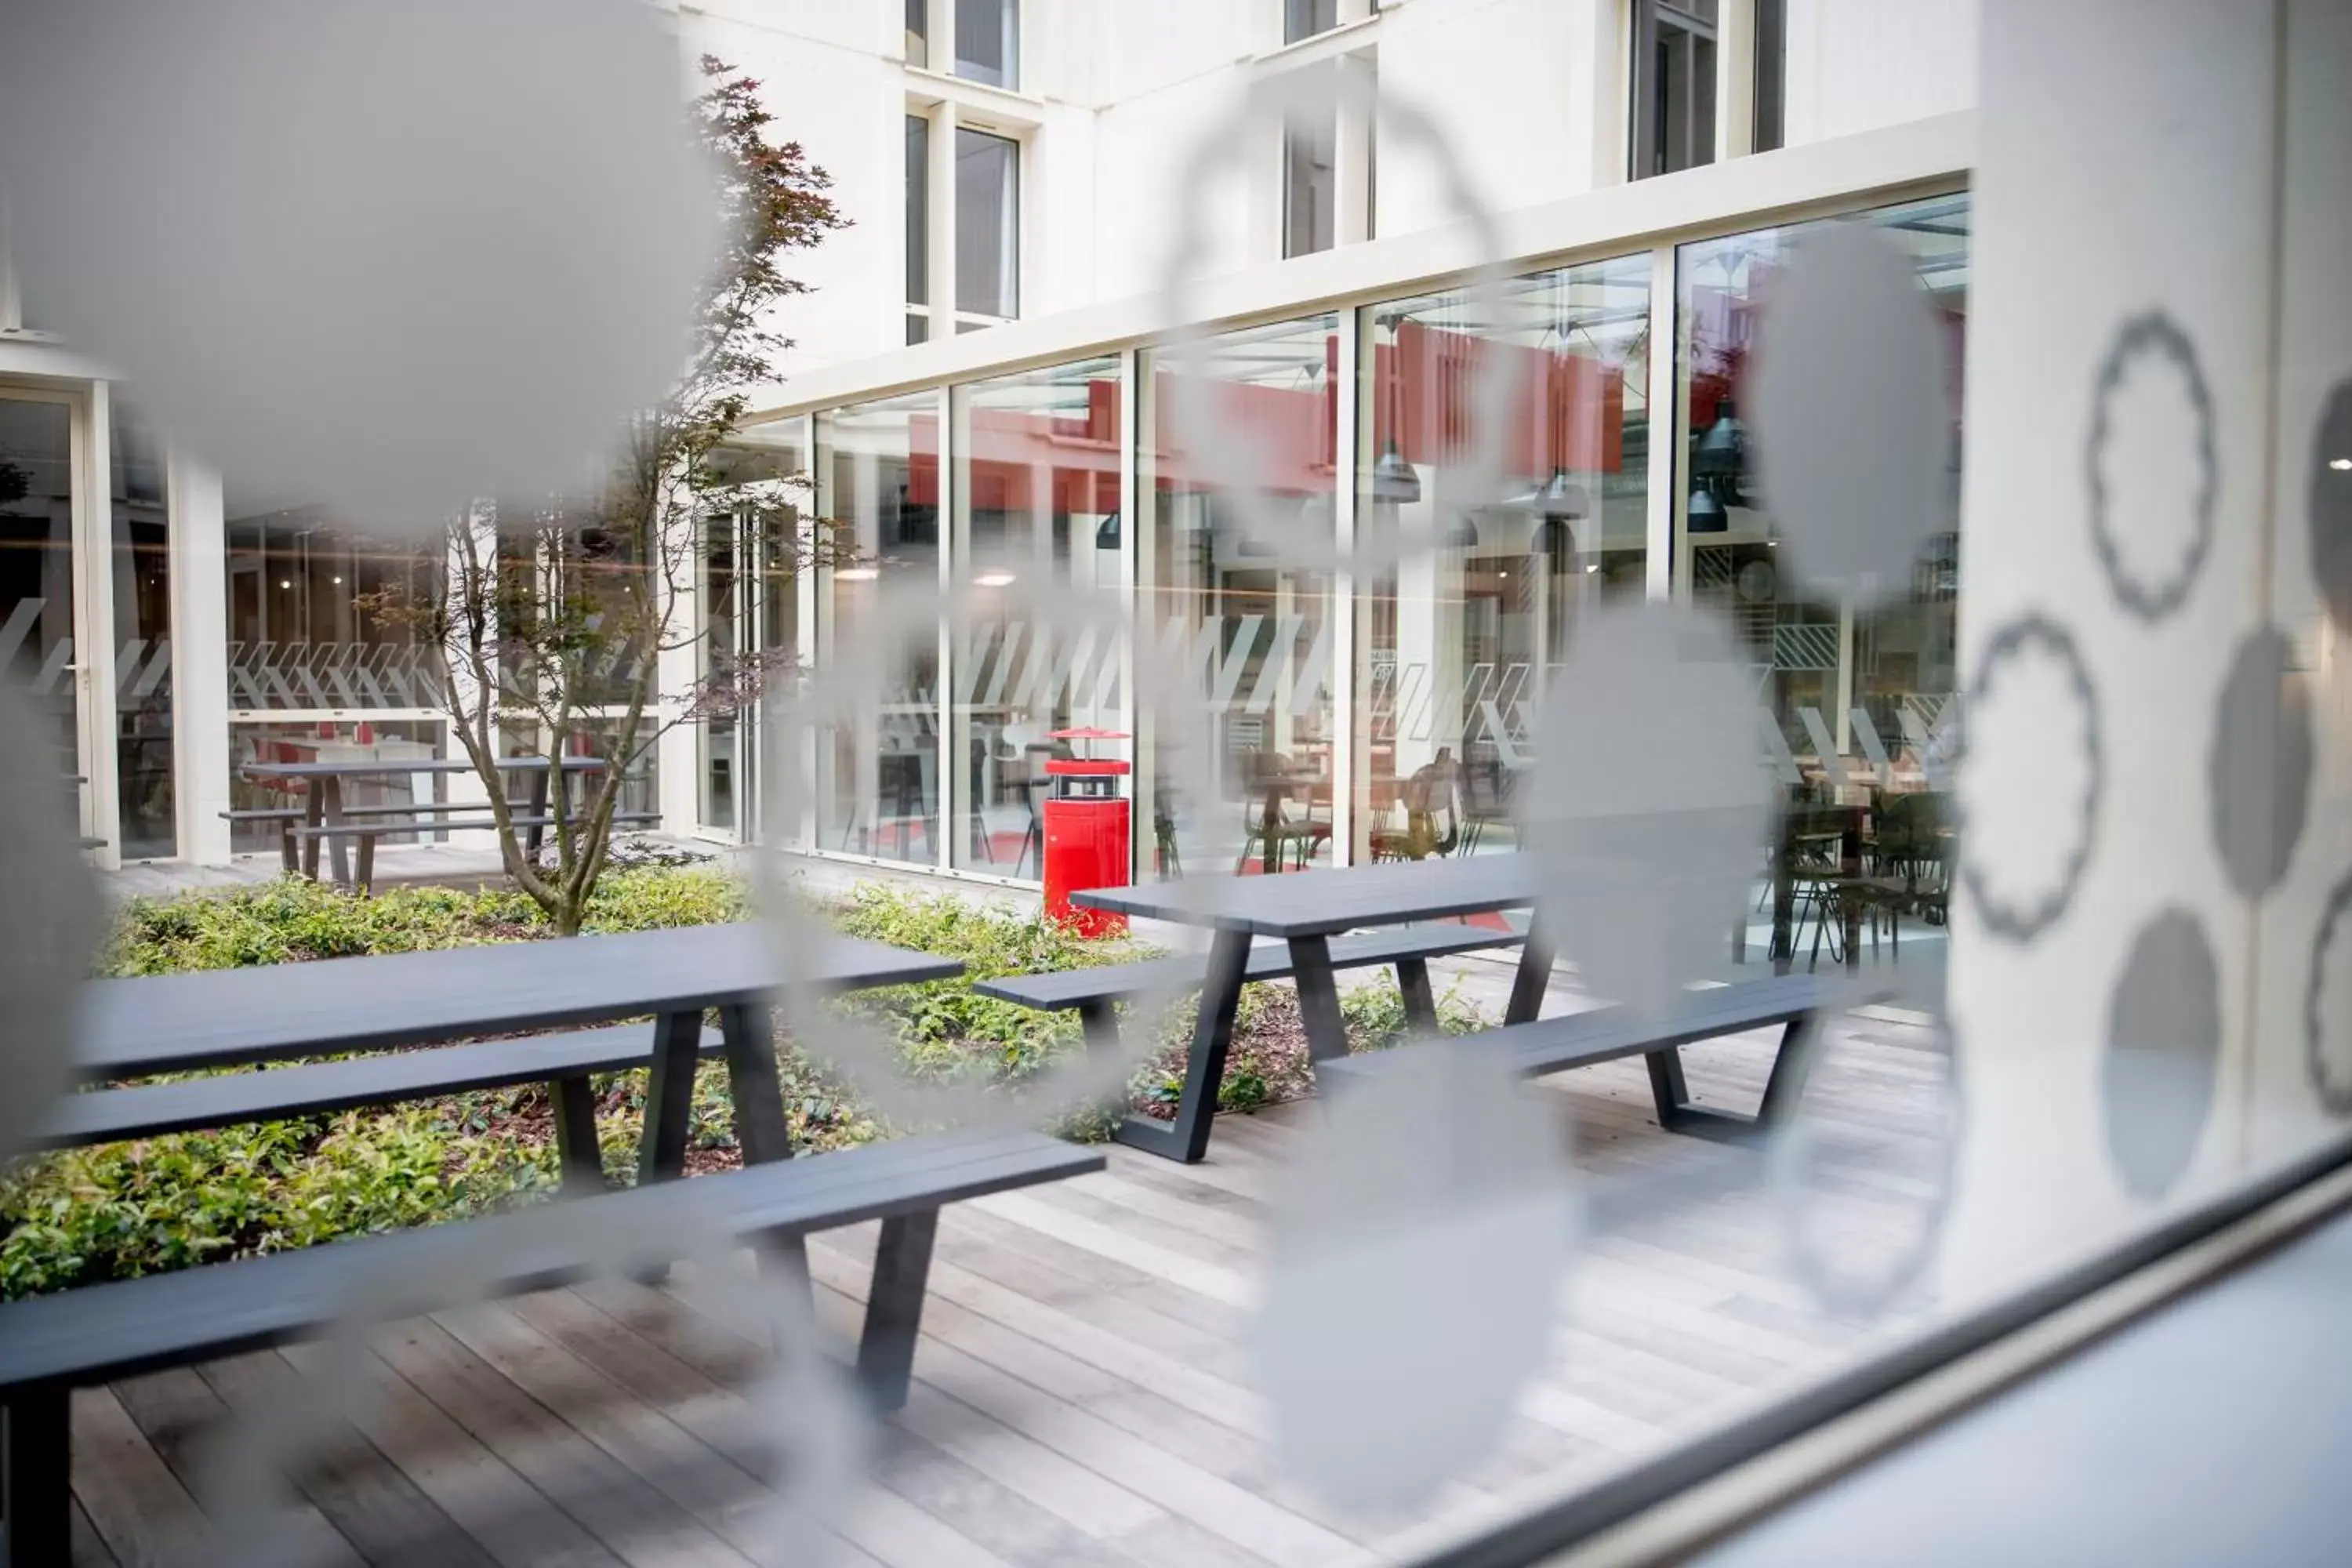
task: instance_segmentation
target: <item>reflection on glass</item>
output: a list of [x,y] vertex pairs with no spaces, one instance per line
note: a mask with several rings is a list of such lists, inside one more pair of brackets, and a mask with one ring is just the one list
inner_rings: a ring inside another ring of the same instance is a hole
[[1654,34],[1651,101],[1647,107],[1650,167],[1636,170],[1636,175],[1671,173],[1711,163],[1715,154],[1717,0],[1654,0]]
[[[386,772],[338,781],[344,808],[410,805],[447,802],[449,774],[431,768],[402,772],[402,763],[435,763],[443,757],[444,725],[436,720],[363,717],[255,722],[231,721],[229,803],[236,811],[304,809],[312,780],[270,772],[271,763],[346,763],[381,764]],[[247,820],[231,823],[231,848],[237,853],[276,852],[281,829],[277,823]],[[386,835],[384,845],[409,845],[447,836],[428,831],[424,833]]]
[[1285,0],[1284,8],[1285,27],[1284,39],[1286,44],[1300,42],[1338,26],[1339,0]]
[[1019,89],[1019,0],[955,0],[955,74],[963,79],[1009,89]]
[[887,696],[877,711],[822,716],[831,726],[818,740],[815,788],[818,844],[824,848],[933,865],[940,860],[939,658],[937,628],[927,625],[884,647],[873,613],[885,584],[905,583],[919,590],[934,590],[939,581],[939,399],[926,392],[820,414],[816,427],[820,511],[835,528],[835,547],[856,561],[831,567],[821,577],[820,666],[840,658],[880,661]]
[[1953,442],[1950,475],[1953,531],[1938,536],[1916,561],[1906,599],[1861,615],[1799,596],[1780,567],[1780,535],[1753,472],[1740,406],[1741,384],[1771,277],[1803,226],[1760,231],[1681,247],[1677,267],[1682,359],[1678,375],[1689,418],[1685,449],[1687,579],[1696,600],[1723,612],[1759,668],[1759,693],[1785,753],[1774,760],[1800,799],[1825,806],[1868,807],[1877,834],[1925,820],[1924,840],[1940,859],[1943,817],[1935,781],[1957,735],[1958,516],[1962,367],[1969,275],[1969,197],[1961,194],[1831,221],[1872,223],[1914,257],[1917,284],[1942,316],[1948,335]]
[[[950,836],[952,866],[1030,879],[1040,878],[1046,761],[1075,752],[1055,731],[1082,727],[1128,731],[1118,646],[1053,631],[1018,616],[992,619],[983,613],[992,596],[1067,590],[1080,595],[1116,595],[1121,584],[1119,446],[1123,389],[1117,358],[1100,358],[956,387],[956,577],[976,615],[955,657],[950,756],[960,760],[960,829]],[[1090,757],[1130,758],[1126,742],[1106,742],[1076,748]]]
[[797,668],[802,513],[810,485],[802,422],[790,420],[748,427],[706,460],[715,484],[705,516],[698,599],[702,624],[697,647],[699,701],[707,715],[698,722],[700,822],[707,828],[778,844],[797,840],[799,824],[761,824],[757,789],[759,695]]
[[957,131],[956,243],[956,308],[963,313],[1008,319],[1018,315],[1019,143],[1009,139],[960,127]]
[[929,43],[929,0],[905,0],[903,48],[906,63],[916,68],[927,68],[930,65]]
[[118,399],[112,405],[110,503],[117,716],[117,776],[121,855],[125,859],[168,857],[176,853],[172,709],[172,640],[164,456],[160,441]]
[[[1199,693],[1187,712],[1156,709],[1141,787],[1152,822],[1149,867],[1164,875],[1246,868],[1268,873],[1325,862],[1333,826],[1333,621],[1328,574],[1297,570],[1278,553],[1279,541],[1246,540],[1219,476],[1231,472],[1244,431],[1255,436],[1255,466],[1267,507],[1328,548],[1334,537],[1337,316],[1327,315],[1223,334],[1183,353],[1156,352],[1145,356],[1152,394],[1146,500],[1150,509],[1153,658]],[[1197,376],[1203,428],[1188,434],[1176,415],[1180,376]],[[1190,447],[1190,439],[1220,443],[1226,461],[1213,466]]]
[[1649,260],[1637,257],[1511,279],[1482,299],[1458,289],[1401,300],[1366,311],[1361,406],[1370,459],[1358,479],[1358,536],[1426,540],[1439,529],[1435,498],[1456,491],[1444,470],[1473,462],[1481,448],[1475,413],[1485,376],[1509,389],[1500,455],[1507,478],[1502,503],[1446,524],[1436,550],[1423,550],[1362,585],[1359,605],[1354,832],[1358,859],[1413,859],[1516,848],[1511,806],[1516,783],[1531,763],[1543,695],[1559,672],[1579,612],[1601,597],[1642,596],[1646,580]]
[[436,546],[375,537],[338,525],[319,507],[268,494],[229,476],[226,492],[229,706],[234,710],[440,710],[445,687],[440,658],[396,619],[370,611],[371,595],[431,597],[444,564]]
[[[929,300],[929,121],[921,115],[906,115],[905,177],[906,190],[905,225],[906,230],[906,300],[910,306],[927,305]],[[915,317],[910,311],[910,332]]]
[[78,744],[78,693],[73,668],[73,458],[72,406],[66,400],[0,395],[0,674],[16,684],[27,701],[42,718],[61,793],[80,771]]
[[1284,150],[1285,159],[1284,255],[1286,258],[1330,249],[1336,237],[1336,106],[1326,106],[1318,111],[1292,113],[1286,119]]

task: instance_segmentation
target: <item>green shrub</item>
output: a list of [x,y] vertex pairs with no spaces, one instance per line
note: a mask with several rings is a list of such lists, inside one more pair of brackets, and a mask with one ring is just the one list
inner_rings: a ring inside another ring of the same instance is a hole
[[[1412,1033],[1401,991],[1391,973],[1383,970],[1372,980],[1340,992],[1340,1009],[1351,1052],[1387,1049],[1404,1043]],[[1487,1026],[1490,1021],[1471,1003],[1462,997],[1458,980],[1436,997],[1437,1020],[1443,1034],[1468,1034]]]

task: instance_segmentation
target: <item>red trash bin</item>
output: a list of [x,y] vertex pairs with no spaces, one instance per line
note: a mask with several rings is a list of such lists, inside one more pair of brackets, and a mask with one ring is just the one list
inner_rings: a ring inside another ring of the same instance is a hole
[[[1042,807],[1045,900],[1046,911],[1089,939],[1126,935],[1129,926],[1124,914],[1074,907],[1068,900],[1072,891],[1129,885],[1130,862],[1129,802],[1120,794],[1119,780],[1129,773],[1129,763],[1121,760],[1073,757],[1050,759],[1045,765],[1054,791]],[[1125,740],[1129,735],[1088,727],[1050,732],[1055,740]]]

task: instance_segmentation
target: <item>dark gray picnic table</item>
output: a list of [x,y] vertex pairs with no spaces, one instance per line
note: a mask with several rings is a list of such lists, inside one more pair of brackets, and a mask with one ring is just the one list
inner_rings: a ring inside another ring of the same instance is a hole
[[750,922],[92,982],[84,987],[75,1051],[77,1075],[87,1080],[115,1080],[190,1069],[433,1044],[458,1038],[655,1016],[641,1172],[655,1178],[681,1170],[705,1010],[718,1009],[745,1162],[787,1157],[790,1149],[776,1073],[771,1004],[789,977],[819,994],[950,978],[963,972],[960,962],[835,934],[796,960],[789,975],[770,931]]
[[[1213,934],[1187,1079],[1163,1151],[1171,1157],[1196,1163],[1205,1148],[1254,937],[1287,942],[1311,1059],[1319,1062],[1349,1054],[1328,939],[1339,932],[1527,908],[1538,898],[1541,872],[1533,858],[1511,854],[1397,862],[1272,876],[1216,876],[1072,893],[1073,903],[1137,917],[1207,928]],[[1554,954],[1538,928],[1528,934],[1504,1022],[1512,1025],[1536,1018],[1545,997]]]
[[[325,762],[247,763],[238,771],[248,778],[280,778],[305,782],[304,827],[339,827],[346,824],[342,790],[343,779],[472,773],[474,764],[466,758],[421,758],[417,759]],[[543,816],[547,806],[550,761],[541,755],[513,755],[499,759],[500,771],[534,774],[529,816]],[[326,839],[335,881],[349,884],[350,871],[346,848],[340,837]],[[566,757],[562,763],[565,775],[604,769],[605,759],[592,757]],[[320,839],[313,837],[303,844],[302,867],[305,875],[316,878]],[[536,853],[539,835],[533,828],[530,847]]]

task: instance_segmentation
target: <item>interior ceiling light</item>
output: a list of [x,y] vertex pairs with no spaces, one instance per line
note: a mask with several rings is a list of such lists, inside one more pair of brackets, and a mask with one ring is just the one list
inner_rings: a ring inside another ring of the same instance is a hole
[[836,581],[871,581],[878,577],[878,570],[871,566],[852,566],[835,569],[835,575]]
[[1015,581],[1015,574],[1009,572],[1000,571],[991,571],[977,574],[973,580],[975,585],[987,588],[997,588],[1009,585]]

